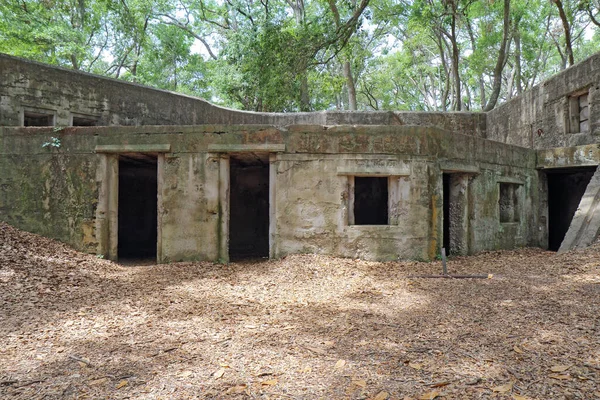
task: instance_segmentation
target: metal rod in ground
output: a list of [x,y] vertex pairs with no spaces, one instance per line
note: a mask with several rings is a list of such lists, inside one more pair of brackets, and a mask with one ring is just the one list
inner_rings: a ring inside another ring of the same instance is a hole
[[447,275],[448,274],[446,262],[446,250],[447,249],[443,248],[441,250],[442,261],[443,271],[443,275]]
[[445,274],[441,275],[413,275],[406,277],[410,279],[417,278],[436,278],[457,279],[491,279],[493,278],[493,274],[483,275],[456,275]]

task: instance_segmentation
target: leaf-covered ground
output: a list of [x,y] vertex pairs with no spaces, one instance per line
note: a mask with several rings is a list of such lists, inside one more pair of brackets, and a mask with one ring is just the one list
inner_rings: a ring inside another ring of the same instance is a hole
[[449,260],[449,272],[464,274],[493,274],[492,279],[437,279],[407,278],[413,274],[439,273],[440,263],[393,262],[379,263],[319,256],[291,256],[281,260],[229,264],[185,263],[155,266],[123,266],[73,251],[65,245],[0,224],[0,397],[25,399],[80,398],[177,399],[195,398],[310,399],[490,399],[600,399],[600,246],[563,255],[535,249],[495,252]]

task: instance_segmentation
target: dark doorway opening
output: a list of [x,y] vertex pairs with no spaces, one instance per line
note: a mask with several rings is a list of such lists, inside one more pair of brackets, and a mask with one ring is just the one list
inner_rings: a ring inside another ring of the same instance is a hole
[[230,160],[230,207],[229,230],[229,256],[231,260],[254,258],[265,258],[269,256],[269,161],[268,154],[262,154],[248,153],[250,154],[231,155]]
[[548,226],[549,230],[548,245],[549,250],[556,251],[559,249],[585,191],[597,167],[579,167],[577,168],[568,168],[552,170],[547,172],[548,192]]
[[121,155],[119,159],[118,233],[118,259],[141,260],[156,259],[157,251],[157,157],[149,154],[134,154]]
[[446,250],[446,254],[449,255],[451,254],[450,242],[451,244],[450,235],[450,181],[451,175],[444,172],[443,177],[443,213],[442,217],[443,221],[443,246]]
[[357,177],[354,178],[354,225],[388,225],[388,177]]

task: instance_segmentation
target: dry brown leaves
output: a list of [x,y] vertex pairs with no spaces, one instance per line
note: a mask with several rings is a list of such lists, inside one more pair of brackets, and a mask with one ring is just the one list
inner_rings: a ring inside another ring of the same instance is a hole
[[208,263],[184,263],[156,266],[123,266],[74,251],[59,243],[0,224],[0,398],[119,398],[142,399],[174,398],[333,399],[444,399],[469,398],[538,399],[562,398],[591,399],[600,397],[600,247],[561,255],[536,249],[484,253],[473,257],[451,259],[447,267],[455,274],[493,274],[493,279],[407,279],[407,275],[440,273],[440,263],[378,263],[319,256],[291,256],[282,260],[216,265]]

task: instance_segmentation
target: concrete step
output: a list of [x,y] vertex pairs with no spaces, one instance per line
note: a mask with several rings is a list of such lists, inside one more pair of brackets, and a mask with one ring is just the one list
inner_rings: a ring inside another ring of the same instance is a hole
[[595,241],[600,231],[600,165],[596,170],[589,183],[572,220],[568,230],[562,242],[558,252],[561,253],[574,249],[587,247]]

